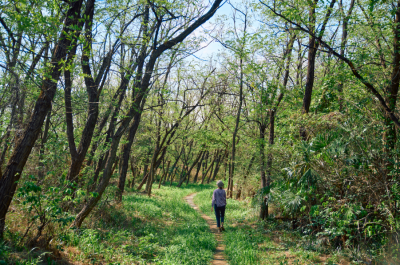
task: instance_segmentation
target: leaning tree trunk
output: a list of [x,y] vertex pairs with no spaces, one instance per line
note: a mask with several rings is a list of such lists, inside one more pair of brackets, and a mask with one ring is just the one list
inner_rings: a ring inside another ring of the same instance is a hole
[[188,171],[184,176],[179,183],[177,187],[181,187],[181,186],[187,177],[187,180],[189,180],[191,172],[195,166],[198,162],[203,153],[203,151],[200,151],[199,155],[197,157]]
[[[125,118],[121,120],[120,126],[113,138],[112,141],[106,166],[104,170],[102,179],[96,191],[98,196],[89,199],[89,200],[77,216],[72,226],[79,228],[84,220],[101,198],[104,191],[108,184],[111,174],[111,166],[115,158],[119,143],[123,133],[125,131],[133,117],[138,126],[139,125],[145,99],[147,95],[153,73],[154,67],[158,58],[166,51],[172,48],[177,44],[182,42],[187,36],[213,16],[222,1],[223,0],[215,0],[212,6],[207,13],[200,17],[187,28],[174,38],[166,41],[151,51],[151,53],[147,60],[145,71],[139,70],[137,76],[142,77],[139,83],[135,84],[135,87],[140,87],[139,94],[135,100],[135,104],[130,109]],[[141,59],[142,66],[137,68],[142,70],[145,57]],[[140,54],[139,57],[143,57]]]
[[37,100],[31,117],[20,139],[16,144],[0,182],[0,238],[2,238],[5,226],[5,220],[8,209],[17,187],[17,183],[21,176],[24,167],[29,156],[50,108],[57,89],[57,83],[61,74],[61,70],[62,66],[59,62],[65,59],[70,47],[71,43],[78,38],[77,34],[71,33],[79,23],[83,0],[70,2],[63,28],[58,42],[55,46],[51,62],[51,72],[46,75],[51,77],[43,79],[41,92]]
[[[207,184],[209,184],[214,172],[217,171],[218,161],[219,161],[220,153],[222,150],[221,151],[217,150],[217,154],[216,152],[215,157],[211,165],[211,169],[210,174],[207,180]],[[215,164],[215,169],[214,167]]]
[[136,134],[137,126],[133,126],[136,124],[134,123],[133,122],[129,129],[128,139],[128,142],[123,145],[122,150],[122,159],[120,173],[119,175],[118,188],[116,192],[116,200],[119,202],[123,201],[122,200],[122,196],[124,191],[129,162],[130,153],[134,138]]
[[215,181],[217,175],[219,171],[221,164],[221,160],[223,159],[224,155],[220,155],[217,160],[215,169],[214,170],[212,181]]
[[166,183],[167,177],[169,172],[170,164],[171,161],[169,159],[167,163],[167,168],[165,173],[164,174],[163,179],[164,177],[163,185],[167,184]]
[[[76,217],[72,225],[70,226],[80,228],[83,222],[97,204],[101,198],[104,192],[107,187],[113,171],[113,165],[115,162],[116,155],[120,141],[124,132],[129,124],[129,121],[133,118],[128,116],[122,121],[120,126],[115,134],[112,139],[110,149],[108,150],[108,154],[106,164],[104,168],[102,177],[96,189],[97,196],[90,198]],[[141,106],[132,108],[134,121],[134,122],[138,128],[140,121],[143,107],[145,100],[145,95],[138,95],[135,106]]]
[[196,173],[193,180],[193,183],[197,183],[198,177],[198,175],[201,169],[202,163],[206,153],[206,151],[204,151],[199,162],[198,163]]
[[213,164],[215,160],[217,155],[217,150],[216,152],[213,159],[205,173],[203,177],[202,175],[202,180],[201,184],[204,184],[205,179],[208,173],[212,167]]

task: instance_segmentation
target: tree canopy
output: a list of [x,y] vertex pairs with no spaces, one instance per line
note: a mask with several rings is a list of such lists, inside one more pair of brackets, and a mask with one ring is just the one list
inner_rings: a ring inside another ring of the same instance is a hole
[[18,0],[0,2],[0,238],[8,232],[7,217],[15,208],[28,219],[20,244],[35,245],[48,234],[53,238],[69,228],[80,229],[95,210],[108,200],[121,204],[125,193],[144,189],[149,198],[160,186],[175,185],[183,189],[190,183],[207,184],[226,179],[227,197],[236,200],[251,200],[261,224],[272,218],[284,220],[303,233],[329,239],[339,248],[363,249],[375,258],[399,243],[400,208],[399,164],[400,146],[398,139],[400,114],[397,108],[400,79],[400,1],[321,0],[195,1],[100,1],[92,0],[54,1]]

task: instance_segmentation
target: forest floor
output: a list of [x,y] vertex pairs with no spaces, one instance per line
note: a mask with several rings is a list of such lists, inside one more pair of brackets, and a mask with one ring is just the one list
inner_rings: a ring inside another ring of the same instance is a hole
[[[301,235],[296,231],[292,231],[290,224],[272,219],[262,223],[256,218],[256,210],[250,206],[250,200],[239,201],[228,199],[225,221],[226,232],[216,237],[210,228],[215,229],[214,214],[210,207],[211,198],[214,187],[209,185],[190,185],[186,187],[178,188],[164,186],[159,189],[154,187],[154,193],[150,198],[143,193],[128,190],[124,196],[121,205],[105,200],[84,224],[81,230],[77,231],[68,230],[56,235],[48,249],[40,251],[22,246],[16,246],[25,230],[20,224],[21,214],[18,210],[18,205],[14,206],[15,211],[8,214],[5,244],[0,244],[0,264],[177,264],[204,265],[219,261],[223,264],[237,265],[270,264],[349,264],[340,252],[334,253],[316,247],[315,241]],[[110,198],[115,191],[109,190]],[[184,199],[189,199],[189,204]]]
[[[293,231],[290,222],[284,222],[280,220],[269,219],[262,224],[257,217],[258,209],[254,209],[249,200],[238,201],[228,198],[225,217],[225,226],[226,230],[223,234],[225,249],[224,253],[229,265],[253,264],[277,264],[281,265],[286,264],[339,264],[343,265],[359,263],[350,263],[343,252],[329,252],[329,250],[319,246],[314,238],[302,236],[298,231]],[[194,203],[198,206],[199,210],[207,215],[211,218],[214,218],[214,214],[210,209],[210,202],[213,189],[199,192],[194,198]]]

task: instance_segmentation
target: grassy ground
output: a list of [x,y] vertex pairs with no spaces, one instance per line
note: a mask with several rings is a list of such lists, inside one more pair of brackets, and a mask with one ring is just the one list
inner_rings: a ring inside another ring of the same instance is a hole
[[[152,197],[129,190],[124,195],[122,204],[116,204],[105,199],[86,221],[80,232],[68,230],[55,235],[48,250],[31,248],[19,243],[26,227],[23,222],[24,218],[17,208],[8,214],[5,244],[0,242],[0,264],[135,264],[207,264],[211,261],[216,244],[214,236],[210,233],[206,223],[183,199],[187,194],[198,193],[194,200],[202,212],[214,218],[214,214],[211,210],[211,198],[214,187],[209,185],[190,185],[182,188],[170,187],[154,188]],[[349,264],[343,257],[343,252],[334,252],[318,247],[318,242],[313,238],[302,235],[300,231],[293,231],[290,224],[272,219],[263,222],[259,221],[254,210],[248,201],[228,200],[225,223],[227,230],[224,234],[225,252],[230,265],[265,264]],[[109,191],[109,197],[112,198],[113,191]]]
[[[225,222],[226,231],[224,234],[224,241],[226,245],[226,253],[230,265],[271,264],[349,264],[338,254],[325,255],[323,249],[317,249],[311,240],[300,235],[299,232],[292,231],[289,224],[270,219],[263,223],[257,220],[256,213],[248,201],[237,201],[228,199],[227,204]],[[204,190],[195,197],[194,201],[200,208],[205,213],[214,218],[214,214],[211,210],[211,204],[212,190]]]
[[155,195],[150,198],[145,195],[128,191],[123,199],[123,203],[119,205],[104,203],[93,215],[79,232],[68,231],[54,239],[50,246],[55,249],[59,249],[59,258],[56,262],[53,254],[47,254],[23,247],[16,248],[12,243],[16,241],[11,239],[18,233],[9,231],[6,236],[7,244],[0,245],[0,264],[121,264],[209,264],[216,246],[216,240],[210,232],[206,223],[183,199],[186,195],[206,189],[210,190],[210,186],[189,185],[187,188],[165,187],[153,189]]

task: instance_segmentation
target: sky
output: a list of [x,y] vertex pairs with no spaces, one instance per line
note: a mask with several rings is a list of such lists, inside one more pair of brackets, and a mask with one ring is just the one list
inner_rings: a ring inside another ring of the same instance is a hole
[[[216,54],[224,49],[224,47],[219,43],[215,41],[213,41],[209,44],[208,43],[212,40],[211,37],[207,36],[208,41],[207,43],[203,43],[203,47],[207,44],[209,45],[204,48],[193,54],[195,55],[188,58],[190,60],[203,60],[208,61],[209,58],[214,54]],[[227,20],[228,24],[230,19],[231,21],[232,15],[232,7],[226,2],[225,1],[224,5],[219,8],[214,16],[208,21],[200,28],[196,30],[195,34],[198,34],[206,29],[211,29],[215,26],[217,18],[222,16],[225,15],[228,21]],[[234,4],[239,2],[241,1],[234,0],[230,2]],[[201,33],[199,34],[204,34],[205,33]]]

